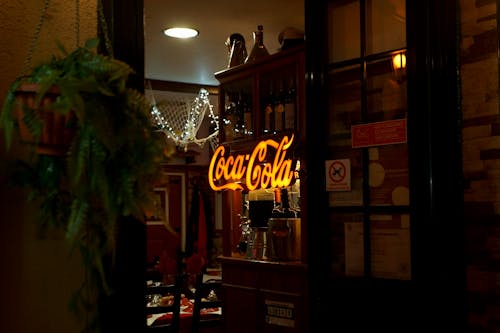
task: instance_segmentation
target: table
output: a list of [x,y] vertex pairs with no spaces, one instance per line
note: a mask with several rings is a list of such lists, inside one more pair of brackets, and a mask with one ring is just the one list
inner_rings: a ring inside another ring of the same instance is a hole
[[[194,299],[182,296],[184,297],[181,300],[180,323],[180,332],[190,332],[192,320]],[[172,316],[172,312],[168,312],[166,313],[160,313],[152,314],[148,315],[147,320],[147,326],[156,325],[161,325],[163,321],[167,321],[171,320]],[[211,270],[207,269],[207,273],[203,275],[203,282],[206,282],[208,280],[221,280],[222,277],[220,269],[213,269]],[[202,309],[200,313],[202,317],[203,316],[218,315],[222,315],[222,308],[210,308],[208,309]]]
[[[147,317],[147,325],[150,326],[156,321],[161,321],[162,319],[167,320],[172,318],[172,313],[171,312],[167,313],[163,313],[153,314]],[[192,301],[190,299],[191,305],[186,307],[181,307],[180,317],[182,322],[184,318],[189,320],[192,316]],[[222,311],[221,308],[215,308],[213,309],[205,309],[201,311],[201,315],[221,315]]]

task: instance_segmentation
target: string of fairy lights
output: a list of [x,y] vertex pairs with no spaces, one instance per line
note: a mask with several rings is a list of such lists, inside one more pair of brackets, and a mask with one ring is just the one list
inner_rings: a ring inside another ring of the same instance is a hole
[[[171,100],[165,103],[157,103],[152,94],[152,102],[151,115],[155,126],[179,147],[187,151],[189,144],[196,144],[202,148],[208,140],[214,150],[218,144],[218,129],[219,131],[218,116],[214,115],[213,106],[209,100],[209,93],[206,89],[201,88],[198,94],[190,104],[184,99]],[[197,138],[198,132],[207,112],[210,121],[209,128],[209,134],[203,138]]]

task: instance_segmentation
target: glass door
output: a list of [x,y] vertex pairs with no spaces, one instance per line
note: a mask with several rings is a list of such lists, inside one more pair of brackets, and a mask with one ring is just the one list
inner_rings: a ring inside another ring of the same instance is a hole
[[[406,39],[406,0],[324,0],[321,5],[312,6],[311,12],[321,15],[325,23],[308,36],[312,45],[324,45],[322,50],[309,46],[308,51],[309,58],[322,59],[322,65],[308,64],[313,73],[308,82],[308,125],[322,129],[323,134],[317,134],[309,128],[308,140],[322,143],[323,157],[319,163],[311,156],[309,168],[324,168],[323,179],[308,178],[310,192],[319,187],[323,189],[324,198],[307,201],[308,211],[313,217],[314,230],[309,244],[312,255],[311,270],[320,273],[312,286],[312,293],[318,296],[320,306],[314,310],[313,316],[318,312],[318,321],[327,325],[331,322],[358,332],[369,322],[374,322],[373,327],[386,328],[401,327],[401,331],[406,331],[405,321],[410,322],[413,290],[410,181],[407,127],[408,113],[406,63],[407,46]],[[310,110],[318,111],[313,117]]]
[[326,188],[328,195],[329,227],[332,239],[332,263],[330,273],[332,277],[365,277],[406,280],[411,279],[408,156],[406,129],[407,110],[406,93],[405,60],[406,39],[405,30],[405,1],[331,1],[328,5],[328,64],[326,74],[328,105],[327,151],[325,164],[326,174]]

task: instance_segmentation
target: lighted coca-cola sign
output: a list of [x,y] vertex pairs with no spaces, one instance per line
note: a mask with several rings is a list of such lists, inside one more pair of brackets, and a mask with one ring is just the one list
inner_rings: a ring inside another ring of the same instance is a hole
[[210,162],[208,174],[209,183],[212,189],[216,191],[227,190],[250,190],[281,187],[285,187],[291,185],[294,179],[295,164],[291,156],[291,149],[294,139],[294,134],[291,137],[283,136],[280,142],[273,139],[262,140],[258,143],[249,154],[237,154],[233,155],[228,152],[225,146],[219,146],[215,151]]

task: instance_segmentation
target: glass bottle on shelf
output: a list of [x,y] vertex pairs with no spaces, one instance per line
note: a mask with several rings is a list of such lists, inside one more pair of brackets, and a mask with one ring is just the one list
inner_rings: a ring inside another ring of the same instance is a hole
[[257,31],[253,31],[254,44],[252,49],[245,61],[245,63],[254,61],[258,59],[269,55],[269,53],[263,42],[263,28],[262,24],[257,26]]
[[241,255],[246,255],[249,244],[251,247],[251,225],[250,227],[251,222],[249,218],[249,209],[248,194],[242,194],[242,209],[241,214],[238,214],[239,218],[240,218],[240,222],[239,226],[241,231],[240,237],[236,247],[238,251]]
[[275,193],[274,207],[271,214],[271,218],[293,218],[297,217],[296,212],[292,208],[290,204],[290,200],[289,193],[287,188],[276,188],[274,193]]
[[296,214],[290,207],[288,188],[276,189],[276,193],[279,193],[280,209],[274,209],[271,217],[268,221],[269,249],[270,258],[273,260],[296,260],[300,258],[300,242],[298,230],[299,224]]
[[237,93],[237,98],[235,104],[234,113],[233,111],[235,124],[234,130],[235,132],[235,138],[240,138],[244,137],[245,133],[244,114],[244,104],[241,91]]
[[293,77],[289,81],[288,87],[284,95],[284,129],[288,130],[292,130],[296,129],[296,94],[295,81]]
[[279,188],[275,188],[277,189],[274,189],[274,205],[273,209],[271,213],[271,218],[278,218],[282,216],[282,206],[281,191]]
[[234,139],[235,133],[235,114],[236,104],[232,93],[227,92],[225,98],[225,112],[223,121],[223,125],[225,137],[225,141],[230,141]]
[[289,200],[290,208],[294,211],[297,218],[301,218],[300,201],[300,181],[299,177],[300,167],[300,161],[297,161],[296,170],[295,168],[296,179],[294,183],[289,187]]
[[251,100],[249,95],[243,93],[242,96],[242,102],[244,126],[244,135],[247,137],[251,137],[253,134],[253,126],[252,107]]
[[285,110],[285,98],[286,98],[285,94],[284,85],[282,80],[280,80],[279,83],[279,88],[275,101],[275,123],[274,128],[276,132],[279,132],[284,130]]
[[290,205],[289,196],[288,190],[286,188],[282,188],[281,191],[281,207],[282,205],[281,213],[281,217],[284,218],[293,218],[297,217],[296,213],[295,211],[291,209]]
[[274,110],[275,104],[275,95],[273,89],[273,84],[271,80],[269,83],[269,89],[267,93],[263,98],[264,104],[263,116],[264,120],[263,133],[265,134],[269,134],[273,133],[274,129],[274,122],[275,114]]

